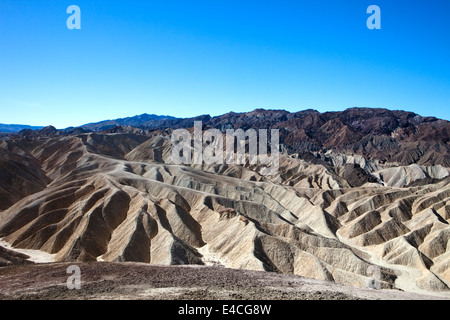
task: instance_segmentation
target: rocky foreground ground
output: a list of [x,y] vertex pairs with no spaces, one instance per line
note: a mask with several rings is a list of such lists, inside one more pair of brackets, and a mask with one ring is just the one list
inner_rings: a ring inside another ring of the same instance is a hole
[[366,300],[411,300],[450,299],[450,297],[423,295],[396,290],[349,287],[326,281],[315,280],[298,276],[284,275],[278,273],[231,269],[214,266],[158,266],[141,263],[77,263],[81,271],[81,289],[68,289],[67,281],[72,274],[66,272],[71,263],[62,263],[19,265],[0,268],[0,299],[5,300],[167,300]]

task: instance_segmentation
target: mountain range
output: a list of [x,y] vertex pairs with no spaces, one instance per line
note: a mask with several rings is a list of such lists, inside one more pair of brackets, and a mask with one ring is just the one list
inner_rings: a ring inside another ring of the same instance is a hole
[[412,112],[398,111],[392,111],[385,109],[357,108],[351,108],[340,112],[329,112],[321,113],[315,110],[306,110],[293,113],[282,110],[271,110],[257,109],[251,112],[241,113],[231,112],[220,116],[212,117],[208,115],[203,115],[191,118],[179,118],[146,114],[120,119],[103,121],[84,125],[76,128],[72,127],[62,130],[57,130],[51,126],[40,130],[27,129],[19,133],[18,137],[37,135],[51,136],[104,131],[123,131],[125,127],[130,127],[148,132],[155,130],[171,130],[181,128],[189,128],[193,126],[194,121],[202,121],[204,129],[216,128],[224,132],[228,129],[271,128],[280,130],[280,142],[287,153],[303,156],[309,159],[312,153],[317,158],[327,161],[326,152],[331,150],[346,154],[359,155],[372,160],[383,163],[387,162],[405,165],[415,164],[424,165],[442,165],[450,168],[449,146],[450,136],[450,127],[448,121],[430,117],[423,117]]
[[[357,287],[375,286],[382,288],[450,297],[450,178],[449,174],[450,122],[431,117],[425,117],[409,112],[380,109],[353,108],[340,112],[320,112],[309,110],[292,113],[286,111],[258,109],[247,113],[229,113],[215,117],[207,115],[186,119],[149,115],[144,115],[62,130],[49,127],[38,130],[26,130],[0,139],[0,240],[8,243],[0,251],[0,264],[4,266],[34,262],[136,262],[157,265],[199,265],[222,266],[227,268],[274,272],[305,277]],[[280,149],[279,170],[271,176],[261,175],[261,164],[197,164],[193,165],[173,164],[171,134],[177,128],[192,129],[194,121],[203,121],[203,129],[280,129]],[[41,258],[33,262],[35,253]]]
[[43,126],[34,126],[15,124],[1,124],[0,122],[0,133],[13,133],[28,129],[29,130],[38,130],[44,128]]

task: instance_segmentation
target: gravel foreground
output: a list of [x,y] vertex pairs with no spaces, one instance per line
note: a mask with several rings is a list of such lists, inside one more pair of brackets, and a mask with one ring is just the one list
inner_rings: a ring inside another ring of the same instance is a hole
[[[138,263],[115,263],[98,262],[94,263],[57,263],[13,266],[0,268],[0,299],[5,300],[418,300],[441,299],[443,298],[393,290],[377,290],[369,288],[359,288],[344,286],[329,282],[282,274],[257,271],[238,270],[212,266],[163,266]],[[67,286],[68,278],[73,275],[66,270],[72,265],[79,266],[81,273],[81,288],[69,290]]]

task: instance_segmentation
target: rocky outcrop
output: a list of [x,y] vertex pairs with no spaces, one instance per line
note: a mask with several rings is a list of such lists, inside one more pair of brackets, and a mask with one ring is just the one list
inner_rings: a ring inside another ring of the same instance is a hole
[[[282,110],[271,110],[257,109],[251,112],[239,113],[231,112],[215,117],[207,115],[184,119],[180,119],[167,116],[158,116],[145,114],[133,117],[104,121],[83,126],[82,130],[100,131],[107,130],[114,132],[129,132],[141,130],[139,134],[148,133],[152,130],[171,130],[179,128],[192,128],[194,121],[202,121],[204,129],[215,128],[223,132],[227,129],[280,129],[280,142],[289,153],[298,154],[309,152],[325,154],[330,151],[355,158],[361,157],[368,159],[373,171],[381,169],[376,167],[377,162],[406,166],[413,164],[428,166],[442,165],[444,167],[450,167],[450,148],[448,143],[450,139],[450,122],[432,117],[423,117],[411,112],[372,108],[351,108],[344,111],[321,113],[315,110],[306,110],[293,113]],[[25,136],[29,138],[37,136],[30,129]],[[70,134],[70,130],[56,133],[60,135]],[[358,164],[365,170],[365,165]],[[44,129],[44,133],[52,130]],[[57,134],[51,131],[51,135]]]

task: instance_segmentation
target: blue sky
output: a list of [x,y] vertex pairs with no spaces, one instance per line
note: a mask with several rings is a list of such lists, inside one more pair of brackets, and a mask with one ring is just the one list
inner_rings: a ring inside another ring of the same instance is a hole
[[[59,128],[146,113],[187,117],[204,114],[219,115],[230,111],[243,112],[257,108],[284,109],[292,112],[312,108],[322,112],[340,110],[350,107],[378,107],[415,112],[422,115],[450,119],[450,1],[356,0],[288,1],[212,0],[206,1],[153,1],[131,0],[127,1],[41,0],[0,0],[0,122],[36,125],[53,125]],[[374,4],[381,8],[381,30],[370,30],[366,27],[367,7]],[[65,24],[70,15],[65,12],[69,5],[78,5],[81,10],[81,30],[69,30]]]

